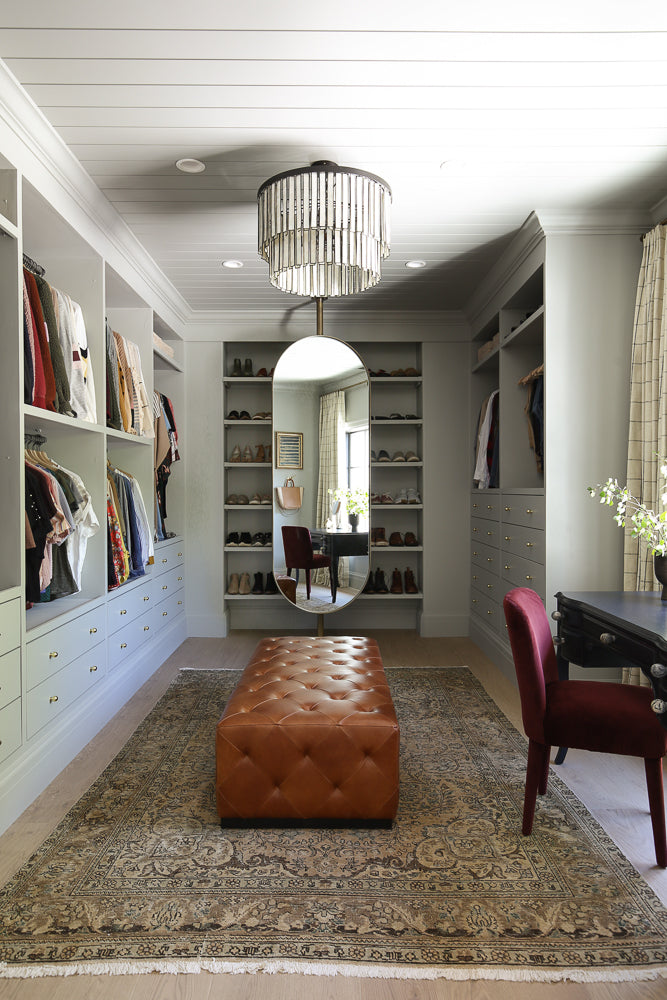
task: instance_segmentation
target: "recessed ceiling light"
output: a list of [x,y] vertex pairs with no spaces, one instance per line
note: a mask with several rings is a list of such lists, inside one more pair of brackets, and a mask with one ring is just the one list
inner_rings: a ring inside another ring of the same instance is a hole
[[237,259],[229,259],[222,262],[222,266],[229,269],[238,269],[244,266],[243,262]]
[[422,268],[426,266],[426,262],[422,260],[410,260],[405,263],[405,268],[415,269]]
[[194,173],[192,174],[203,172],[206,168],[203,162],[194,158],[183,158],[176,161],[176,167],[181,171],[187,173]]

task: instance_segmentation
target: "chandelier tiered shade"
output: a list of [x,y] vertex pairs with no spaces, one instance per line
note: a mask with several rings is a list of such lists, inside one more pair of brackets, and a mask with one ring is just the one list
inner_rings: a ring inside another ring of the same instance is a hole
[[381,280],[381,262],[389,255],[391,190],[385,181],[374,175],[326,161],[319,161],[308,167],[283,172],[267,180],[258,191],[258,251],[268,264],[271,283],[282,291],[316,298],[354,294],[376,285]]

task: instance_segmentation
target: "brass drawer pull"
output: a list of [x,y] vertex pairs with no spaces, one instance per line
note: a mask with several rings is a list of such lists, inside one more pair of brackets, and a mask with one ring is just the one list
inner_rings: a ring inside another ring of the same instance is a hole
[[526,547],[533,547],[534,545],[534,543],[530,542],[526,542]]
[[488,563],[492,563],[494,560],[494,558],[492,557],[487,557],[487,561]]
[[478,602],[478,600],[476,599],[472,599],[472,604],[477,604]]
[[472,509],[478,509],[478,505],[477,503],[473,503],[472,507],[474,508]]
[[120,646],[121,649],[123,649],[127,648],[127,643],[121,643]]
[[493,590],[493,585],[491,584],[487,584],[487,589]]
[[490,531],[487,531],[487,536],[493,536],[494,532],[492,530],[488,530]]
[[92,634],[96,634],[98,630],[97,629],[96,627],[91,627],[89,630],[89,632],[92,636]]
[[168,586],[167,585],[163,585],[162,588],[163,590],[167,590],[168,588]]
[[89,668],[89,672],[94,673],[92,672],[97,672],[98,668],[97,665],[93,665]]
[[473,551],[473,555],[476,556],[479,554],[477,551]]
[[163,564],[167,563],[167,558],[164,558],[161,560]]
[[487,609],[487,615],[492,615],[494,613],[493,610],[489,609],[488,611]]
[[512,569],[511,565],[507,565],[507,563],[504,567],[504,568],[506,571],[510,571]]
[[533,577],[529,575],[526,575],[526,580],[528,581],[532,581],[533,579]]
[[181,577],[183,576],[179,576],[178,578],[177,576],[177,582],[181,582],[183,578]]
[[143,599],[144,602],[150,600],[150,597],[148,596],[144,596]]
[[182,605],[183,602],[180,599],[177,603],[178,605]]
[[473,527],[473,533],[477,533],[479,529],[477,527]]
[[150,626],[144,626],[144,629],[142,630],[146,631],[150,630]]
[[493,511],[494,508],[493,505],[487,505],[487,510],[492,511]]
[[525,510],[527,515],[532,515],[534,512],[534,510],[529,508]]
[[506,512],[511,512],[512,509],[511,506],[505,506],[505,508],[504,508]]
[[122,609],[120,612],[120,615],[125,615],[127,614],[127,610],[126,609]]
[[165,610],[162,614],[163,617],[167,616],[168,614],[167,610],[166,612]]
[[59,701],[57,694],[56,695],[50,696],[49,701],[50,704],[53,704]]
[[511,542],[511,536],[504,536],[504,540],[509,542],[510,540]]
[[57,651],[53,651],[49,653],[49,658],[57,658],[59,654],[58,653]]
[[178,557],[182,557],[183,555],[183,553],[182,552],[178,552],[177,555]]

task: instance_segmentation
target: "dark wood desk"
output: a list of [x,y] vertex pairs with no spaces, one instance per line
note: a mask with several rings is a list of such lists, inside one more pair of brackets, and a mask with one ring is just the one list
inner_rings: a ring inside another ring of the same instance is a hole
[[638,666],[651,683],[655,695],[651,706],[667,729],[667,603],[661,601],[660,592],[580,592],[565,594],[559,592],[556,596],[558,606],[552,617],[558,622],[558,633],[555,639],[560,678],[568,678],[570,661],[584,668],[621,667]]
[[311,529],[311,538],[315,547],[319,547],[323,554],[330,555],[331,561],[332,602],[335,603],[338,586],[338,566],[339,558],[343,556],[369,556],[368,537],[368,532],[334,531],[328,531],[324,529]]

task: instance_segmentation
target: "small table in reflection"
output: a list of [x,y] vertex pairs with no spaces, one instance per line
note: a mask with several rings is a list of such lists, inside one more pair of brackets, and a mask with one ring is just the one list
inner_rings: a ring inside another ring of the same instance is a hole
[[311,529],[311,537],[314,548],[318,547],[323,554],[330,556],[331,560],[332,603],[335,603],[338,586],[338,561],[341,556],[369,556],[368,539],[368,532],[355,532],[339,530],[331,531],[324,529]]

